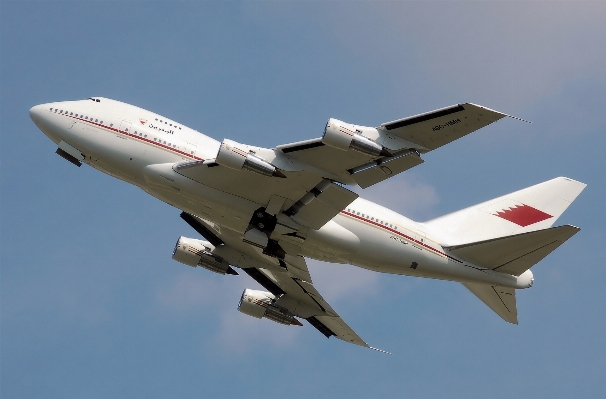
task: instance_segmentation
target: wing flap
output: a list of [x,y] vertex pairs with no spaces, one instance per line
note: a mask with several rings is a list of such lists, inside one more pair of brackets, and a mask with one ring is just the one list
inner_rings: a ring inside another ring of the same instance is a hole
[[290,215],[292,219],[304,226],[314,229],[318,229],[331,220],[343,209],[356,199],[359,195],[347,189],[328,180],[325,180],[309,192],[304,196],[290,209],[286,213]]
[[[226,229],[220,231],[213,229],[211,224],[202,219],[196,217],[197,222],[223,242],[221,247],[230,250],[222,252],[227,254],[232,251],[241,253],[243,261],[236,265],[267,290],[279,298],[278,302],[299,317],[303,317],[327,337],[334,336],[345,341],[366,347],[369,347],[341,318],[316,289],[312,284],[310,275],[304,257],[286,254],[285,259],[278,261],[260,253],[258,249],[242,242],[241,236],[234,232]],[[254,267],[246,267],[246,259],[254,263]],[[267,263],[267,268],[258,267],[263,263]],[[281,267],[273,263],[281,263]]]
[[369,167],[358,172],[352,171],[352,177],[361,188],[366,188],[396,175],[404,171],[421,164],[424,162],[416,152],[410,152],[403,156],[391,158],[386,158],[382,160],[375,162],[375,166]]
[[506,321],[514,324],[518,324],[516,299],[515,294],[515,289],[506,287],[494,286],[472,283],[463,283],[464,286],[502,318]]
[[314,318],[318,321],[330,331],[334,334],[337,338],[347,342],[365,347],[369,347],[369,345],[356,334],[340,317],[324,316],[317,316]]
[[479,266],[514,275],[520,275],[541,260],[580,230],[576,227],[568,225],[562,226],[488,240],[446,248],[456,256],[469,261]]

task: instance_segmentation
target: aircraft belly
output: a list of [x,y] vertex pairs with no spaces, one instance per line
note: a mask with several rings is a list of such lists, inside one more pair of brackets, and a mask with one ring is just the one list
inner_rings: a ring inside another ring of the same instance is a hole
[[56,130],[60,138],[76,148],[86,156],[84,162],[101,171],[119,179],[138,186],[151,195],[182,210],[215,222],[237,231],[244,232],[252,214],[260,205],[204,185],[176,173],[172,168],[173,164],[184,161],[182,157],[109,131],[91,126],[76,121],[70,129],[50,125],[48,131],[52,133]]
[[479,268],[455,258],[448,256],[438,244],[427,240],[422,241],[405,239],[401,236],[414,236],[413,232],[407,232],[401,235],[393,234],[384,230],[344,217],[335,218],[345,228],[352,231],[359,239],[358,251],[348,257],[348,263],[363,268],[379,272],[431,278],[463,282],[478,282],[511,286],[516,286],[515,278],[505,274]]

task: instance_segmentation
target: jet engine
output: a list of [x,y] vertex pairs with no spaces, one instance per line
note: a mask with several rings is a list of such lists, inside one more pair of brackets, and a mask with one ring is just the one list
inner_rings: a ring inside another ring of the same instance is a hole
[[207,269],[220,274],[237,274],[234,270],[230,268],[229,264],[221,257],[212,253],[215,247],[208,242],[181,236],[177,242],[173,252],[172,259],[189,266],[194,267],[200,266]]
[[374,141],[360,134],[358,129],[353,125],[331,118],[326,125],[322,141],[326,145],[343,150],[351,149],[374,157],[381,156],[392,156],[391,152]]
[[283,177],[281,178],[287,177],[278,170],[275,166],[268,162],[247,151],[243,150],[246,146],[225,138],[221,144],[221,146],[215,160],[217,164],[236,170],[246,170],[266,176]]
[[286,309],[280,306],[275,304],[276,297],[269,292],[247,289],[243,293],[238,306],[238,310],[243,313],[256,318],[266,318],[281,324],[290,325],[302,325],[294,316],[293,314]]

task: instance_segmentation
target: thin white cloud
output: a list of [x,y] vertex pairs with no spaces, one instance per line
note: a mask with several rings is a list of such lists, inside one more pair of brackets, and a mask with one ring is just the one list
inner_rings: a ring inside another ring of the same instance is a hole
[[[606,52],[600,50],[606,40],[606,2],[464,2],[402,2],[360,3],[340,9],[342,20],[361,21],[361,14],[368,23],[334,24],[334,34],[348,50],[363,62],[392,75],[394,93],[401,92],[404,99],[410,90],[411,79],[431,84],[432,92],[439,97],[482,103],[490,107],[512,113],[556,92],[569,82],[581,78],[603,80],[606,63]],[[432,94],[425,93],[418,87],[414,90],[416,103]]]
[[439,203],[439,198],[436,189],[432,186],[422,181],[411,172],[405,172],[400,175],[386,182],[375,185],[363,190],[356,190],[361,197],[379,204],[402,214],[414,220],[421,220],[432,216],[435,208]]
[[338,304],[352,300],[358,300],[375,295],[379,292],[380,285],[379,274],[371,271],[350,265],[334,264],[313,260],[308,260],[307,262],[315,286],[325,299],[332,305]]
[[241,313],[236,309],[240,295],[245,288],[264,289],[243,273],[238,277],[213,275],[212,272],[199,268],[180,273],[171,281],[157,288],[155,297],[160,310],[159,315],[165,318],[203,318],[211,321],[217,327],[209,344],[240,353],[262,346],[286,347],[295,341],[298,330],[297,326],[284,326],[266,319],[259,320]]
[[296,343],[299,334],[302,328],[299,326],[290,326],[282,325],[266,319],[257,319],[243,314],[237,311],[234,305],[228,310],[221,312],[221,321],[220,326],[215,337],[214,342],[224,348],[229,348],[230,352],[242,353],[258,347],[281,348],[289,347]]
[[156,294],[156,298],[159,304],[164,308],[171,311],[186,312],[202,307],[206,307],[214,305],[216,296],[220,296],[222,286],[226,283],[213,278],[207,278],[213,276],[205,276],[204,270],[200,270],[202,273],[183,272],[177,275],[169,285],[158,288]]

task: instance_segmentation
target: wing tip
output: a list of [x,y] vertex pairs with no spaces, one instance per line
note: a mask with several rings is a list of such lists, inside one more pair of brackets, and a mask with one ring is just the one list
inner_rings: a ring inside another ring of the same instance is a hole
[[495,113],[501,115],[501,118],[506,117],[507,117],[524,122],[528,123],[532,123],[532,122],[521,118],[504,113],[490,108],[473,103],[466,103],[460,105],[469,105],[487,110]]

